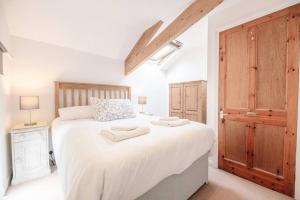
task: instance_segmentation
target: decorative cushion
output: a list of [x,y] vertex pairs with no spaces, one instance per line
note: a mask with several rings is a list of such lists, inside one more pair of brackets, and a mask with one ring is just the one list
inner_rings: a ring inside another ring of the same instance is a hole
[[120,99],[101,99],[93,97],[90,98],[90,103],[93,109],[94,109],[93,114],[94,119],[100,121],[110,121],[120,119],[132,118],[136,117],[133,106],[130,100]]
[[75,106],[73,107],[69,107],[61,108],[58,110],[59,114],[61,120],[68,120],[85,119],[92,119],[93,117],[93,111],[91,107],[92,106]]

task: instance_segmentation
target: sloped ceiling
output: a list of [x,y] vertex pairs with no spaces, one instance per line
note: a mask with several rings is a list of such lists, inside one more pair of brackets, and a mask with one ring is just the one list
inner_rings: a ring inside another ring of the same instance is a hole
[[144,30],[159,20],[163,20],[167,22],[174,18],[190,4],[193,0],[24,0],[0,0],[4,2],[5,13],[8,23],[10,33],[16,36],[70,48],[116,59],[124,59]]

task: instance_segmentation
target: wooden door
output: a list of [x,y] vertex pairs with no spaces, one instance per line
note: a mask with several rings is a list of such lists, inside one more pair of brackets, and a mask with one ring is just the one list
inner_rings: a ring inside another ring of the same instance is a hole
[[169,87],[169,106],[170,116],[178,117],[183,118],[183,84],[171,84]]
[[299,18],[295,15],[300,13],[300,5],[286,9],[220,33],[220,98],[219,102],[220,110],[219,135],[219,167],[240,176],[270,188],[292,196],[294,193],[295,171],[296,129],[297,123],[298,73],[299,33]]

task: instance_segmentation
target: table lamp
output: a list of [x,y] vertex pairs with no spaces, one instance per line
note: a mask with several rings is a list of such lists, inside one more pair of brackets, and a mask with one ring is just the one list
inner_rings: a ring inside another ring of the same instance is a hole
[[24,126],[33,126],[37,124],[36,122],[32,122],[31,118],[31,114],[32,110],[39,109],[39,97],[37,96],[20,96],[20,110],[28,110],[29,112],[29,123],[25,123]]
[[138,99],[138,104],[142,105],[142,109],[141,113],[144,113],[143,108],[144,105],[147,104],[147,97],[145,96],[139,96]]

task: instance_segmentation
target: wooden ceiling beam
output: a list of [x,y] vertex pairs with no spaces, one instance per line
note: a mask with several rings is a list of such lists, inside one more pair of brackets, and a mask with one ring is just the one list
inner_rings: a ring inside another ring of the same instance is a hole
[[[125,61],[125,75],[127,75],[136,69],[169,43],[170,42],[175,39],[184,32],[206,15],[221,3],[224,1],[222,0],[197,0],[193,3],[178,16],[172,23],[155,38],[146,46],[141,47],[141,46],[138,42],[134,48],[129,55]],[[143,40],[144,35],[145,38],[146,30],[143,35],[140,39],[139,41]],[[140,42],[144,45],[146,43]],[[147,41],[149,38],[147,36]],[[150,38],[148,42],[152,39]],[[156,32],[152,36],[153,36]]]
[[149,42],[150,42],[153,37],[157,32],[163,23],[164,22],[160,20],[155,24],[146,30],[135,45],[128,56],[127,57],[125,61],[126,63],[132,57],[138,56],[136,55],[141,52],[142,49],[146,47]]

